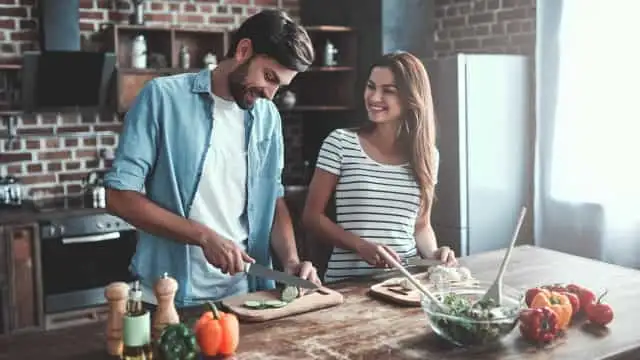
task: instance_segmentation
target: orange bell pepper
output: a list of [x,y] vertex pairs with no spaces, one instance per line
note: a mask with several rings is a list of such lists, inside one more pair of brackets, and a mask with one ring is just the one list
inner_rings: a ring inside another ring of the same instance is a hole
[[535,308],[549,307],[556,313],[558,320],[558,325],[560,329],[564,330],[568,328],[570,321],[572,317],[573,309],[570,299],[565,295],[561,293],[544,289],[543,289],[532,299],[530,307]]
[[209,311],[204,312],[199,318],[194,326],[194,330],[198,344],[202,353],[207,356],[226,355],[231,355],[235,352],[239,344],[239,322],[237,317],[233,314],[220,311],[213,302],[208,302]]

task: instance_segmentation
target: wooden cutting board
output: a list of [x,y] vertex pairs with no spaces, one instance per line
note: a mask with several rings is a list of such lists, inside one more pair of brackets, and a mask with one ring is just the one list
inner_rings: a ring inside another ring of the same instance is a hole
[[280,291],[276,289],[267,291],[262,291],[244,294],[225,299],[221,302],[228,310],[236,315],[240,321],[249,322],[261,322],[286,317],[336,306],[344,302],[343,294],[327,288],[322,288],[312,293],[307,294],[280,308],[254,309],[244,306],[245,301],[256,300],[256,301],[269,300],[280,300]]
[[[385,280],[370,287],[369,294],[373,297],[379,298],[383,300],[403,305],[415,307],[420,307],[421,296],[419,290],[406,290],[401,285],[397,285],[399,279],[404,279],[404,277],[396,277]],[[462,286],[475,283],[477,281],[472,279],[467,281],[453,282],[449,283],[448,287],[453,288],[457,286]],[[412,274],[415,277],[423,284],[429,286],[429,282],[424,280],[426,277],[426,272],[422,273]]]
[[[401,285],[394,285],[401,278],[395,277],[396,278],[391,278],[371,286],[369,290],[369,294],[375,297],[398,304],[412,306],[420,307],[420,294],[418,290],[405,291]],[[426,272],[424,273],[411,274],[421,280],[426,276]]]

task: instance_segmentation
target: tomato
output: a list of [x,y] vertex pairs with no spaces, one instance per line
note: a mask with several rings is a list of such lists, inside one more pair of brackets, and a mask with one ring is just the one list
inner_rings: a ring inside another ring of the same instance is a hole
[[589,321],[593,323],[601,326],[605,326],[610,323],[613,319],[614,315],[611,306],[602,302],[602,298],[607,294],[606,290],[598,299],[597,301],[591,305],[586,309],[587,313],[587,317]]
[[612,308],[607,304],[603,304],[599,303],[590,306],[588,314],[588,320],[593,323],[598,325],[605,326],[612,321],[614,316]]

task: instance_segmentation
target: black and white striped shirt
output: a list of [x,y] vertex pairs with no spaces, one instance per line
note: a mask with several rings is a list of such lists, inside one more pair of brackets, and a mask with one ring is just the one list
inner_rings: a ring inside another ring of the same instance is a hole
[[[387,245],[396,251],[403,258],[415,257],[418,253],[414,236],[416,220],[420,202],[419,188],[411,172],[409,164],[397,165],[390,165],[378,163],[369,157],[362,148],[357,133],[346,129],[336,129],[323,142],[318,157],[316,167],[339,176],[336,188],[336,219],[338,225],[368,241]],[[362,259],[355,252],[335,247],[330,258],[325,276],[325,282],[335,281],[348,277],[371,275],[379,271]]]

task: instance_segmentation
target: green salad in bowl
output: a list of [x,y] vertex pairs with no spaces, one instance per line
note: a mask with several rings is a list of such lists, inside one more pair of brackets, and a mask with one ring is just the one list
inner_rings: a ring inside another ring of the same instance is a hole
[[525,308],[524,293],[512,288],[503,286],[503,300],[500,307],[492,301],[485,302],[480,301],[492,283],[476,282],[448,288],[436,287],[427,287],[430,292],[446,306],[445,311],[427,297],[422,294],[421,305],[431,327],[437,335],[458,346],[465,347],[483,346],[492,344],[497,342],[510,333],[517,325],[520,311]]

